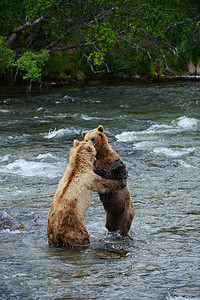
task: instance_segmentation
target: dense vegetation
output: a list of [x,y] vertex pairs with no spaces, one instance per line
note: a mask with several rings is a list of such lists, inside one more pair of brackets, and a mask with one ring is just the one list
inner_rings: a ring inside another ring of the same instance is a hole
[[159,77],[160,74],[172,74],[186,71],[186,63],[190,60],[197,64],[200,57],[200,0],[73,0],[68,1],[58,0],[0,0],[0,70],[1,78],[6,78],[14,82],[23,75],[23,79],[35,80],[54,79],[67,81],[71,78],[83,79],[83,72],[88,75],[93,73],[106,74],[123,77],[138,73]]

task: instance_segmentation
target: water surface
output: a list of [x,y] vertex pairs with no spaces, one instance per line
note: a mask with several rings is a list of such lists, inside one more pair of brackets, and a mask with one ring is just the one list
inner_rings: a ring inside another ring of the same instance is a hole
[[[0,89],[0,208],[25,224],[25,229],[13,231],[5,230],[0,232],[0,299],[125,299],[129,300],[156,299],[179,300],[200,299],[200,269],[199,222],[200,208],[199,204],[200,178],[199,168],[200,164],[200,83],[136,84],[118,84],[80,87],[67,87],[37,91],[33,91],[31,95],[26,95],[23,89],[18,88]],[[118,233],[108,233],[105,227],[105,213],[97,194],[93,192],[91,204],[86,214],[85,225],[90,235],[91,243],[89,248],[79,251],[71,249],[59,249],[49,248],[46,235],[47,215],[58,183],[67,165],[69,153],[74,139],[81,139],[81,132],[97,127],[102,123],[111,147],[116,150],[127,165],[129,176],[129,185],[136,213],[129,235],[123,239]]]

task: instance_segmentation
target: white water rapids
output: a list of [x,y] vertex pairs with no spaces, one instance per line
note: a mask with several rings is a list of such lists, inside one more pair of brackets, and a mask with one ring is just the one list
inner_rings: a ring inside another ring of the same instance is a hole
[[[67,87],[37,91],[28,96],[19,88],[0,89],[0,208],[23,223],[26,228],[13,231],[7,229],[0,231],[0,299],[75,299],[178,300],[200,300],[199,270],[200,236],[200,111],[200,84],[194,82],[150,84],[146,83],[134,84],[117,82],[110,85],[75,87]],[[129,235],[123,238],[117,233],[109,233],[105,227],[105,212],[97,194],[93,192],[91,204],[86,214],[85,223],[91,242],[90,247],[80,251],[69,249],[52,248],[48,246],[46,233],[48,212],[59,181],[68,163],[69,152],[74,139],[82,139],[81,131],[96,128],[101,123],[104,127],[111,147],[117,151],[126,164],[129,174],[128,181],[136,214]]]

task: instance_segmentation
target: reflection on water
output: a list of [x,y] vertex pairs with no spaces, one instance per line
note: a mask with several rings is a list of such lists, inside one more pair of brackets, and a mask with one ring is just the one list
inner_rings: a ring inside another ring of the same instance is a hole
[[[199,83],[137,84],[119,84],[105,85],[95,87],[50,89],[27,96],[19,89],[1,90],[0,99],[0,198],[1,208],[25,224],[25,229],[12,231],[4,230],[0,232],[0,266],[1,270],[0,287],[0,299],[139,299],[156,299],[179,300],[200,299],[199,270],[199,232],[200,148],[199,131],[200,133]],[[136,212],[132,227],[127,237],[122,237],[117,233],[108,233],[105,227],[105,213],[96,193],[92,193],[92,201],[85,218],[85,224],[90,235],[91,245],[86,249],[68,249],[50,248],[47,243],[46,231],[48,211],[58,183],[68,162],[68,155],[74,139],[81,139],[81,130],[89,130],[101,124],[104,126],[110,144],[119,154],[126,163],[129,173],[129,184]]]

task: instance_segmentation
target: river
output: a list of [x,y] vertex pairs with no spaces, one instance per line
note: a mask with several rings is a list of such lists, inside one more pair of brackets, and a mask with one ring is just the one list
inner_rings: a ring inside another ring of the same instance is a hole
[[[108,84],[90,85],[83,87],[44,88],[40,90],[34,90],[27,96],[24,87],[0,87],[0,208],[23,223],[26,228],[13,231],[7,229],[0,231],[0,299],[98,299],[147,300],[151,299],[162,300],[200,300],[200,171],[200,82],[136,83],[117,82]],[[86,214],[85,223],[91,242],[90,247],[81,251],[70,249],[48,247],[46,232],[48,211],[59,181],[68,163],[69,152],[74,139],[81,139],[81,131],[96,128],[99,124],[103,125],[111,147],[117,151],[126,164],[129,174],[128,181],[136,214],[128,237],[122,237],[117,233],[109,233],[105,227],[105,213],[97,193],[92,193],[91,204]]]

